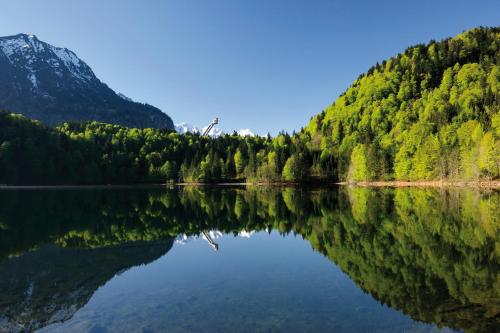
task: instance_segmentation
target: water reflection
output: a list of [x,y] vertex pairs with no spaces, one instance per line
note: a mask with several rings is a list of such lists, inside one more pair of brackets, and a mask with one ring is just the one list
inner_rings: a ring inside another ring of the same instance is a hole
[[159,242],[137,242],[114,246],[92,249],[80,249],[59,247],[52,245],[45,245],[35,251],[31,251],[21,256],[7,259],[0,264],[0,288],[2,292],[0,299],[2,319],[0,323],[0,331],[4,332],[17,331],[32,331],[50,324],[70,319],[76,311],[86,304],[97,289],[118,273],[133,266],[149,263],[158,258],[169,250],[172,245],[172,240]]
[[472,332],[494,331],[500,324],[500,282],[499,271],[500,245],[498,241],[500,196],[498,192],[480,192],[471,190],[393,189],[342,188],[326,190],[282,189],[173,188],[168,190],[72,191],[0,191],[0,331],[31,330],[59,321],[65,321],[86,304],[96,289],[118,273],[130,267],[151,262],[169,251],[174,241],[184,243],[201,236],[210,239],[209,244],[217,244],[217,232],[245,237],[256,231],[276,231],[282,234],[296,234],[306,239],[316,251],[320,252],[341,269],[363,290],[382,303],[405,313],[415,320]]

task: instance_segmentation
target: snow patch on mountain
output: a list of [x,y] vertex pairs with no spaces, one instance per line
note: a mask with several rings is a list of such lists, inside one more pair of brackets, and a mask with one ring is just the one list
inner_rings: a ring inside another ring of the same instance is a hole
[[78,57],[71,51],[67,49],[59,48],[49,45],[51,50],[64,64],[69,71],[76,77],[82,80],[87,81],[91,80],[92,76],[85,72],[81,70],[82,67],[82,63]]
[[28,76],[28,79],[31,81],[34,88],[37,89],[38,87],[37,79],[35,74],[34,73],[30,73]]
[[[36,36],[32,35],[19,34],[14,36],[0,37],[0,51],[6,56],[9,63],[19,68],[23,68],[29,73],[35,73],[34,63],[38,63],[37,68],[49,65],[58,76],[62,77],[61,67],[63,67],[74,77],[80,81],[88,82],[96,77],[91,69],[70,50],[53,46],[42,41],[38,40]],[[37,87],[31,75],[27,77],[32,83],[35,88]]]
[[11,58],[16,52],[17,51],[22,51],[27,48],[29,48],[29,45],[23,39],[19,38],[16,38],[12,39],[8,39],[0,40],[0,49],[7,57],[12,64],[13,60]]

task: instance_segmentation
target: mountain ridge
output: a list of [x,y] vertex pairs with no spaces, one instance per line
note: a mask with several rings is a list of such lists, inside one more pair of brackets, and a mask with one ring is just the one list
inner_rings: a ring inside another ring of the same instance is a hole
[[92,69],[71,50],[54,46],[38,39],[35,35],[19,34],[10,36],[0,37],[0,102],[0,107],[26,116],[52,126],[68,121],[97,121],[125,126],[142,128],[149,127],[174,129],[173,122],[170,117],[157,108],[150,105],[135,102],[114,91],[96,77]]

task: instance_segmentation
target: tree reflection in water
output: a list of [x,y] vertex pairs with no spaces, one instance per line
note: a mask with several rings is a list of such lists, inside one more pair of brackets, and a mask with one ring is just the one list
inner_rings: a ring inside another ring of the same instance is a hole
[[[381,302],[404,312],[416,320],[473,332],[493,331],[500,326],[500,288],[499,267],[500,245],[498,241],[500,196],[499,192],[464,189],[441,190],[417,188],[385,189],[353,188],[313,189],[289,188],[233,188],[187,187],[157,190],[0,191],[0,324],[4,328],[24,327],[29,330],[69,318],[79,308],[85,304],[96,289],[117,273],[135,265],[152,261],[168,251],[178,235],[195,236],[209,230],[235,234],[251,231],[270,230],[299,234],[310,242],[313,248],[324,255],[341,268],[358,286]],[[100,267],[99,271],[86,269],[89,265]],[[38,287],[31,293],[27,292],[34,283]]]

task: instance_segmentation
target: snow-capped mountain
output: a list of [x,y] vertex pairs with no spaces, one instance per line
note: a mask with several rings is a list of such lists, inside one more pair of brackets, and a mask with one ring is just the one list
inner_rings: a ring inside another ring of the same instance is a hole
[[92,80],[96,78],[90,67],[82,61],[71,51],[67,49],[58,48],[40,41],[33,35],[27,35],[21,34],[14,36],[0,38],[0,48],[10,64],[14,67],[21,69],[25,69],[28,73],[27,78],[32,84],[33,88],[38,89],[38,84],[37,73],[40,69],[40,56],[43,55],[45,59],[44,64],[48,64],[54,71],[57,76],[61,77],[68,74],[76,78],[78,82],[84,83]]
[[133,127],[139,127],[174,128],[172,120],[165,114],[153,106],[134,102],[126,96],[116,93],[97,78],[91,68],[73,52],[67,49],[53,46],[40,40],[34,35],[19,34],[14,36],[0,37],[0,108],[40,120],[49,125],[54,125],[68,120],[78,121],[93,120]]
[[[175,125],[175,130],[180,134],[184,134],[189,132],[192,133],[204,133],[204,131],[209,127],[207,126],[206,126],[201,129],[197,127],[184,122]],[[214,126],[208,134],[209,136],[213,137],[217,137],[226,134],[224,131]],[[242,136],[255,136],[255,134],[249,129],[242,129],[237,131],[236,130],[237,135]]]

